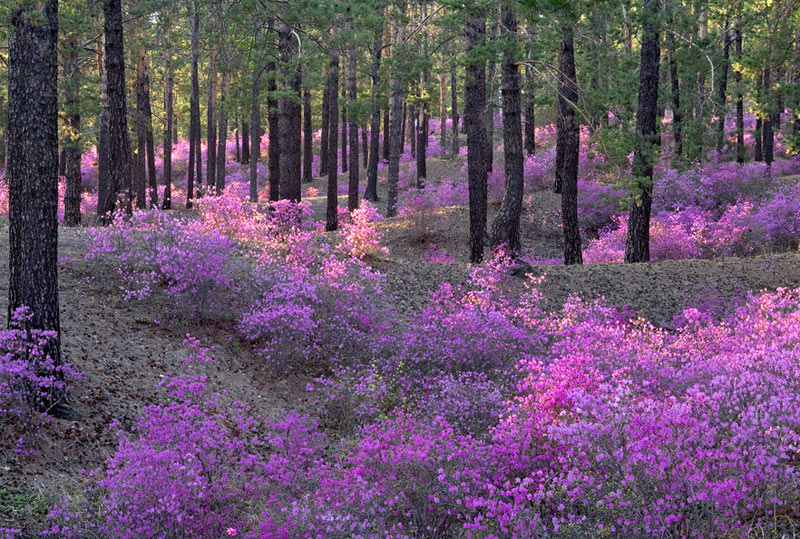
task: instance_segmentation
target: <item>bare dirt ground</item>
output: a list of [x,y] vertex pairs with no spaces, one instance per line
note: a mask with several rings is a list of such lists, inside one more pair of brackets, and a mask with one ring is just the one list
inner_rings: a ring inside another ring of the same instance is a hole
[[[60,282],[63,351],[65,358],[87,374],[71,396],[83,418],[78,421],[52,420],[38,435],[39,454],[32,458],[18,458],[12,449],[13,439],[0,442],[0,527],[27,526],[31,531],[43,520],[49,502],[62,493],[80,491],[82,480],[79,470],[97,468],[116,448],[114,421],[129,429],[144,406],[162,401],[165,394],[156,386],[167,373],[180,370],[180,359],[189,352],[182,340],[188,332],[207,345],[214,345],[218,362],[209,369],[209,385],[254,405],[255,412],[267,417],[289,407],[310,412],[311,405],[304,389],[311,375],[278,376],[258,359],[247,344],[234,338],[229,324],[155,323],[163,314],[156,305],[122,300],[119,292],[90,279],[89,269],[82,262],[82,232],[60,229],[60,256],[79,260],[62,267]],[[713,290],[718,297],[737,297],[744,291],[800,286],[800,254],[794,253],[711,260],[685,260],[633,265],[535,266],[531,273],[547,275],[542,287],[550,308],[558,308],[571,293],[587,299],[605,297],[610,303],[627,306],[657,324],[669,325],[674,315],[695,297]],[[390,255],[373,261],[375,267],[386,274],[388,291],[404,311],[420,310],[442,281],[463,285],[468,279],[467,249],[468,209],[459,206],[437,210],[422,233],[410,220],[395,217],[379,223]],[[529,214],[522,224],[523,245],[537,258],[561,257],[559,236],[536,224],[553,217],[559,198],[548,192],[534,193]],[[459,176],[464,156],[429,160],[429,182]],[[8,229],[0,222],[0,313],[7,309]],[[326,178],[318,178],[303,187],[304,197],[309,186],[319,189],[319,196],[309,197],[318,219],[324,219]],[[421,259],[431,242],[454,257],[452,263],[427,263]],[[379,210],[385,210],[386,182],[379,182]],[[497,210],[497,205],[490,207],[489,223]],[[513,285],[522,290],[522,277]],[[346,205],[346,196],[340,196],[340,205]]]

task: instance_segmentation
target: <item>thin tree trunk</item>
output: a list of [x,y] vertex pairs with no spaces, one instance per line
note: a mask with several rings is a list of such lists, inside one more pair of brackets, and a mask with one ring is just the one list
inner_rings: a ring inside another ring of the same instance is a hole
[[261,134],[260,113],[260,77],[262,70],[257,67],[251,72],[251,98],[250,123],[254,137],[252,144],[251,158],[249,165],[249,201],[255,204],[258,200],[258,163],[260,159]]
[[80,77],[78,58],[78,45],[75,33],[69,35],[66,41],[66,50],[64,54],[64,103],[66,131],[64,135],[65,173],[64,226],[79,226],[81,221],[80,205],[81,199],[81,153],[80,149],[81,135],[80,103],[79,99]]
[[530,67],[526,67],[525,119],[524,126],[524,142],[525,150],[527,155],[535,155],[536,151],[535,136],[535,91],[533,71]]
[[[387,195],[387,217],[394,217],[397,213],[399,164],[404,144],[403,136],[404,118],[404,107],[405,89],[396,71],[392,70],[390,81],[391,94],[390,105],[389,148],[389,153],[387,177],[388,188]],[[402,57],[406,32],[404,24],[398,24],[395,33],[392,55]],[[405,12],[406,4],[403,0],[398,7],[401,14]]]
[[[348,210],[351,212],[359,207],[359,163],[358,130],[357,119],[355,112],[355,107],[352,108],[350,116],[349,134],[350,150],[348,197]],[[357,91],[357,57],[355,44],[352,42],[348,44],[347,54],[348,60],[348,90],[350,103],[355,104],[358,98]]]
[[186,199],[186,207],[191,208],[193,203],[195,174],[195,162],[197,162],[197,183],[201,186],[200,165],[200,121],[199,98],[199,77],[198,72],[199,50],[199,9],[198,0],[193,0],[194,9],[192,21],[191,42],[192,40],[191,69],[190,121],[190,135],[189,166]]
[[280,197],[280,165],[281,139],[279,121],[278,104],[274,96],[277,91],[276,71],[277,67],[274,62],[269,62],[267,69],[269,78],[268,81],[268,97],[267,101],[268,109],[269,142],[268,155],[269,201],[277,201]]
[[[504,161],[506,182],[503,201],[492,227],[492,246],[497,247],[503,244],[514,254],[519,253],[521,247],[520,234],[520,224],[524,184],[523,171],[523,143],[522,138],[520,74],[513,48],[504,51],[502,67],[502,101],[503,123]],[[516,33],[517,19],[513,9],[507,6],[502,11],[502,23],[507,32]]]
[[411,157],[416,158],[416,153],[417,131],[416,127],[417,117],[417,107],[414,105],[406,105],[404,110],[408,112],[404,117],[404,127],[403,136],[404,140],[407,133],[410,145],[410,153]]
[[329,74],[326,73],[322,99],[321,122],[320,157],[319,176],[327,175],[328,151],[330,118],[329,79]]
[[[61,365],[60,328],[58,286],[58,224],[57,220],[59,155],[58,148],[57,58],[58,0],[45,0],[35,4],[27,3],[11,8],[8,46],[9,144],[8,166],[9,196],[9,266],[8,323],[16,309],[26,305],[31,311],[32,317],[24,322],[24,329],[52,330],[56,336],[44,344],[42,352],[48,355],[56,367]],[[119,72],[116,71],[121,34],[112,36],[108,47],[112,60],[113,100],[116,105]],[[106,0],[107,25],[113,34],[121,30],[119,4]],[[71,411],[62,400],[63,391],[54,389],[43,404],[45,408],[61,405],[55,412]],[[62,375],[58,370],[53,373],[58,380]]]
[[468,58],[465,81],[465,110],[464,119],[467,131],[467,150],[470,227],[469,241],[470,247],[470,262],[475,263],[482,262],[486,232],[487,206],[487,167],[486,163],[487,141],[487,131],[485,126],[486,94],[486,71],[485,62],[475,53],[485,45],[486,27],[486,19],[484,14],[468,10],[466,17],[467,54]]
[[[344,76],[342,74],[341,95],[341,100],[342,104],[341,111],[341,164],[342,172],[344,173],[348,172],[348,159],[347,155],[348,151],[348,132],[347,109],[347,96],[346,85],[344,82]],[[341,62],[343,74],[344,74],[346,63],[344,54],[342,56]]]
[[446,127],[447,113],[446,101],[447,95],[447,75],[445,71],[446,57],[444,51],[441,56],[441,70],[439,76],[439,102],[440,108],[439,112],[440,124],[440,146],[443,150],[447,145],[447,125]]
[[763,132],[763,152],[764,162],[770,167],[774,159],[774,141],[773,118],[772,107],[774,106],[771,78],[771,71],[770,67],[766,67],[763,72],[763,101],[765,110],[762,128]]
[[227,100],[229,88],[229,77],[227,60],[223,58],[223,71],[220,89],[220,98],[218,114],[218,141],[215,180],[216,193],[219,195],[223,193],[226,185],[226,173],[225,169],[226,161],[226,146],[228,134],[228,121]]
[[172,166],[172,158],[173,144],[172,140],[173,128],[174,105],[173,84],[172,51],[168,49],[165,52],[165,89],[164,93],[165,111],[165,123],[163,137],[163,150],[164,156],[163,160],[164,180],[165,187],[163,196],[162,205],[162,209],[171,209]]
[[[795,34],[794,43],[794,71],[792,80],[795,85],[800,85],[800,30],[797,30]],[[800,131],[800,93],[795,93],[793,105],[793,111],[792,134],[797,135]]]
[[[379,100],[380,75],[379,74],[383,41],[383,24],[380,24],[377,29],[372,51],[373,59],[371,70],[371,100],[373,108],[370,127],[370,142],[369,161],[367,167],[367,183],[364,198],[373,202],[378,201],[377,186],[381,113],[381,106]],[[383,7],[378,14],[380,20],[383,16]]]
[[672,124],[672,130],[674,142],[674,151],[679,161],[683,155],[683,113],[681,108],[680,91],[680,83],[678,73],[678,68],[676,56],[677,52],[673,28],[672,7],[670,3],[667,25],[668,25],[667,38],[670,75],[670,86],[671,92],[673,117]]
[[333,22],[333,33],[329,58],[328,88],[329,100],[329,127],[328,158],[328,169],[326,219],[325,231],[333,231],[338,229],[338,124],[338,114],[339,106],[338,102],[339,80],[339,54],[337,49],[338,43],[338,20]]
[[383,115],[383,158],[387,163],[389,159],[390,149],[390,109],[385,109]]
[[206,160],[207,184],[209,187],[216,186],[216,173],[217,167],[216,163],[217,151],[217,71],[216,67],[217,53],[217,49],[213,48],[210,53],[208,77],[207,116],[207,155]]
[[361,126],[362,153],[363,165],[364,169],[368,166],[369,158],[368,125]]
[[578,88],[576,79],[573,28],[569,26],[563,26],[559,62],[559,81],[558,144],[562,146],[560,167],[557,163],[556,173],[558,192],[562,193],[561,205],[564,236],[564,259],[566,265],[582,263],[580,230],[578,220],[577,193],[577,184],[579,149],[579,128],[576,122],[574,105],[578,102]]
[[[736,113],[737,135],[737,163],[744,163],[745,157],[744,132],[744,103],[742,87],[742,79],[741,66],[736,71]],[[743,54],[741,26],[741,21],[737,18],[735,26],[736,35],[735,37],[736,41],[735,46],[737,60],[741,63]]]
[[719,89],[719,102],[720,112],[718,113],[717,136],[716,148],[718,153],[722,151],[725,138],[725,121],[727,114],[727,91],[729,64],[731,37],[730,22],[726,19],[725,24],[723,52],[723,62],[721,67],[721,71]]
[[[487,89],[486,92],[485,127],[487,132],[486,141],[487,146],[485,156],[487,171],[490,172],[493,170],[494,158],[494,110],[496,85],[495,81],[496,75],[496,63],[493,56],[489,63],[488,72],[486,82]],[[497,40],[498,26],[498,20],[496,14],[490,26],[489,42],[493,43]]]
[[107,189],[100,192],[98,199],[98,217],[101,222],[108,222],[115,207],[118,190],[122,189],[125,194],[126,212],[131,213],[132,208],[130,146],[128,135],[126,93],[122,17],[120,0],[104,0],[105,34],[105,71],[107,83],[107,105],[105,109],[107,138],[108,145],[107,149],[108,183]]
[[303,177],[302,182],[309,183],[313,181],[313,147],[312,149],[313,137],[311,95],[310,90],[306,89],[303,92],[303,143],[304,147],[303,152]]
[[459,131],[458,98],[456,65],[454,61],[451,67],[450,75],[451,87],[451,104],[452,154],[457,156],[460,150]]
[[[763,140],[763,120],[761,112],[759,112],[756,118],[755,131],[754,136],[755,140],[754,149],[754,160],[760,162],[764,160],[763,153],[763,148],[762,144]],[[757,81],[757,101],[759,105],[763,106],[763,81],[764,83],[763,72],[759,74]]]
[[659,144],[656,121],[658,101],[659,63],[660,57],[658,19],[659,6],[657,0],[645,0],[642,38],[637,115],[637,139],[632,169],[636,183],[629,216],[625,255],[625,262],[644,262],[650,259],[649,245],[653,174],[653,147]]
[[241,123],[241,164],[248,164],[250,160],[250,135],[249,124],[244,119]]

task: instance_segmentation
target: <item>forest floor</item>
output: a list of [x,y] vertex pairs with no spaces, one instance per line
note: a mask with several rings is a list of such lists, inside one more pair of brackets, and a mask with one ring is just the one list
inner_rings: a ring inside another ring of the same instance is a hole
[[[83,231],[61,228],[59,238],[59,255],[64,261],[60,274],[61,325],[64,357],[87,375],[72,392],[72,401],[83,417],[80,421],[53,420],[38,433],[36,442],[39,452],[35,458],[18,458],[7,442],[0,445],[0,528],[13,526],[34,529],[44,520],[48,504],[62,493],[79,491],[86,478],[78,471],[98,468],[117,447],[115,421],[128,431],[144,406],[165,400],[163,391],[157,386],[167,373],[177,371],[189,348],[183,341],[188,332],[206,345],[214,343],[217,362],[208,368],[209,384],[215,391],[225,391],[254,406],[256,413],[267,417],[291,408],[314,413],[305,387],[316,373],[278,375],[260,361],[247,344],[238,340],[230,329],[235,321],[191,322],[158,322],[162,314],[158,307],[145,302],[123,301],[121,292],[93,279],[83,261]],[[550,308],[559,308],[571,293],[588,300],[603,296],[612,304],[629,307],[657,325],[670,325],[674,315],[695,298],[712,293],[719,298],[734,298],[748,291],[800,286],[800,253],[705,260],[676,260],[645,264],[611,264],[576,266],[537,266],[531,271],[536,275],[547,275],[541,287]],[[423,228],[404,218],[394,218],[378,223],[390,252],[372,263],[386,275],[388,291],[402,310],[413,311],[422,308],[440,283],[462,284],[468,280],[467,248],[468,210],[463,207],[440,208]],[[548,191],[533,194],[531,216],[522,221],[522,241],[539,259],[561,256],[559,236],[544,232],[537,223],[556,214],[559,198]],[[0,290],[0,312],[7,312],[8,228],[0,222]],[[429,181],[458,177],[464,156],[451,159],[429,159]],[[324,219],[326,178],[316,178],[310,185],[321,191],[310,199],[318,219]],[[451,263],[423,262],[422,257],[431,242],[454,257]],[[379,184],[378,210],[385,210],[386,184]],[[490,225],[498,207],[492,206],[489,213]],[[339,205],[346,205],[346,196],[341,196]],[[516,280],[521,291],[524,279]]]

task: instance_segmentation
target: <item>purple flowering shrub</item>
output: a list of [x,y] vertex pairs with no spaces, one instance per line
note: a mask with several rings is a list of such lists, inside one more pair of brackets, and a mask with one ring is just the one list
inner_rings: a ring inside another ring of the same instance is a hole
[[15,428],[20,427],[26,429],[30,423],[47,405],[51,405],[57,395],[67,394],[72,385],[82,377],[83,373],[76,371],[69,362],[56,366],[50,356],[46,354],[46,347],[58,336],[55,332],[25,328],[33,315],[27,307],[20,307],[11,314],[9,329],[0,331],[0,422],[6,435],[12,436]]
[[244,272],[238,267],[243,262],[235,258],[236,247],[231,239],[201,221],[177,218],[157,209],[136,212],[128,219],[118,213],[110,226],[89,229],[85,260],[93,263],[94,276],[111,283],[118,282],[124,289],[126,299],[144,300],[154,295],[163,300],[170,310],[179,315],[191,317],[230,317],[237,291],[243,284],[237,277]]

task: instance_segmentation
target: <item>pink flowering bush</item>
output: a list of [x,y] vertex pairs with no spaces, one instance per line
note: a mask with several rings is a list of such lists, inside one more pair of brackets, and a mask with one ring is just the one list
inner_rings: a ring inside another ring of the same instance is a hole
[[342,240],[341,249],[351,256],[361,259],[377,257],[381,255],[386,256],[389,252],[385,246],[381,246],[382,232],[370,223],[384,219],[372,205],[365,200],[361,207],[353,211],[349,214],[350,219],[342,224],[341,230],[342,234]]

